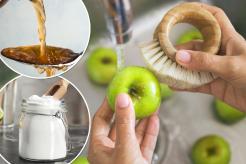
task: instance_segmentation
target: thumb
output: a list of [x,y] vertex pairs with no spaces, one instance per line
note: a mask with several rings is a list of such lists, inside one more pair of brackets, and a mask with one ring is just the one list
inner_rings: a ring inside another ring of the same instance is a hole
[[237,56],[222,56],[209,54],[204,52],[187,50],[181,50],[177,52],[176,56],[176,60],[179,64],[188,69],[199,71],[202,71],[214,73],[222,77],[227,77],[229,74],[229,72],[233,72],[235,64],[235,58],[236,60]]
[[131,99],[130,98],[127,94],[119,94],[116,99],[116,108],[115,122],[116,130],[116,145],[120,145],[122,147],[129,145],[129,141],[135,140],[136,137],[135,132],[135,114]]

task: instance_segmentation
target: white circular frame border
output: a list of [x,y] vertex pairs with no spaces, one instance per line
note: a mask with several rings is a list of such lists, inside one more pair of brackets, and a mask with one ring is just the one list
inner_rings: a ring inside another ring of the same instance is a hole
[[[72,164],[72,162],[73,162],[80,156],[84,149],[87,144],[88,141],[90,136],[91,128],[91,117],[89,107],[86,100],[84,96],[81,92],[72,82],[65,78],[61,76],[55,76],[58,78],[63,79],[68,82],[69,82],[70,85],[75,88],[82,98],[86,106],[88,114],[89,120],[89,128],[87,137],[85,143],[78,154],[77,154],[75,158],[71,160],[72,161],[68,164]],[[8,85],[12,83],[13,81],[23,77],[25,78],[34,79],[29,77],[28,77],[20,75],[7,82],[0,90],[0,92]],[[0,158],[1,158],[8,164],[14,164],[9,162],[8,162],[0,152]],[[46,80],[44,79],[35,79],[38,80]]]
[[87,40],[87,41],[84,51],[83,49],[83,53],[76,59],[75,60],[73,64],[68,69],[64,71],[49,77],[34,77],[20,73],[19,71],[14,69],[7,64],[1,56],[0,54],[0,57],[1,61],[9,68],[14,72],[18,74],[19,75],[34,79],[48,79],[61,76],[70,70],[74,67],[75,67],[77,63],[81,60],[85,53],[89,45],[91,33],[91,23],[89,14],[87,9],[83,1],[84,0],[80,0],[81,3],[85,9],[85,11],[89,19],[89,34]]

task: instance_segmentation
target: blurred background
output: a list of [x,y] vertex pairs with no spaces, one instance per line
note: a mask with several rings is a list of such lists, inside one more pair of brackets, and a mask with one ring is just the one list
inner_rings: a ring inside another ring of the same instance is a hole
[[[174,95],[162,104],[160,109],[161,127],[160,134],[153,163],[184,164],[190,164],[189,154],[192,144],[200,137],[209,134],[218,134],[226,138],[231,144],[233,154],[232,157],[232,164],[246,164],[246,159],[245,155],[246,149],[246,143],[244,140],[246,136],[245,129],[245,120],[233,125],[226,125],[214,117],[213,107],[214,97],[202,94],[180,93],[174,93]],[[114,37],[110,29],[106,12],[102,2],[108,0],[83,0],[88,10],[91,21],[91,37],[89,46],[82,60],[71,70],[63,75],[75,84],[85,97],[89,107],[92,117],[105,96],[106,86],[96,85],[89,80],[86,70],[86,61],[92,51],[97,47],[111,47],[115,48]],[[166,12],[176,4],[185,1],[167,0],[130,0],[130,4],[133,15],[133,20],[131,25],[132,35],[125,45],[124,56],[126,65],[134,65],[145,66],[140,54],[138,46],[141,42],[150,41],[155,27]],[[200,2],[216,5],[224,10],[237,30],[242,36],[246,37],[246,23],[245,18],[246,12],[245,8],[246,4],[245,0],[230,1],[212,0],[204,0]],[[17,75],[9,69],[2,63],[0,63],[0,81],[2,86],[11,79]],[[176,38],[183,32],[182,28],[178,28],[174,33],[177,35],[172,38]],[[86,155],[87,149],[81,154]]]

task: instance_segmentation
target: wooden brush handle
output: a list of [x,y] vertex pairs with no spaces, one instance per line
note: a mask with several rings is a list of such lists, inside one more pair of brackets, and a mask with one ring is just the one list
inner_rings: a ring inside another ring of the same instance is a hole
[[66,94],[69,83],[66,80],[62,79],[60,80],[51,87],[45,94],[47,96],[52,96],[56,99],[58,100],[64,97],[65,93]]
[[183,3],[179,5],[170,10],[164,17],[158,26],[153,37],[158,39],[160,43],[160,45],[166,55],[174,61],[175,61],[176,50],[169,38],[169,35],[172,28],[175,24],[182,23],[187,23],[191,24],[197,28],[202,33],[204,40],[201,51],[206,52],[210,54],[217,54],[219,50],[221,42],[221,30],[219,25],[217,21],[213,15],[208,11],[200,6],[199,4],[191,3]]

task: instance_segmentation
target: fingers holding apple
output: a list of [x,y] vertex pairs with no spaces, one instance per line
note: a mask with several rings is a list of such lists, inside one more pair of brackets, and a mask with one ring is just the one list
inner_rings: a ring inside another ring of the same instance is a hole
[[107,92],[107,98],[110,106],[114,111],[115,107],[115,103],[117,95],[121,93],[126,93],[131,97],[133,104],[137,120],[138,119],[139,119],[150,116],[152,114],[157,110],[160,105],[161,100],[160,85],[156,77],[148,70],[141,67],[131,66],[125,68],[116,74],[109,86]]

